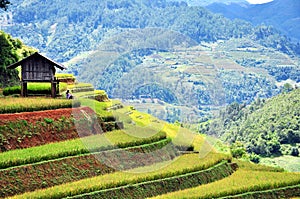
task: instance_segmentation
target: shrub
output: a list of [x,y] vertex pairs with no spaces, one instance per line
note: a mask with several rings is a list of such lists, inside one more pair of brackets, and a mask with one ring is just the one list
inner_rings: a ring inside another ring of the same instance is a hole
[[293,156],[299,156],[299,151],[297,147],[292,147],[291,149],[291,153],[289,153]]
[[48,124],[49,124],[53,123],[53,119],[49,118],[44,118],[44,121]]
[[249,156],[250,161],[258,164],[260,161],[260,156],[254,153],[251,153]]
[[15,86],[11,87],[7,87],[3,89],[3,95],[6,96],[16,94],[20,94],[21,90],[21,87],[19,86]]
[[235,143],[230,146],[230,150],[233,157],[235,158],[239,158],[243,157],[246,153],[246,149],[244,147],[242,143],[238,142]]

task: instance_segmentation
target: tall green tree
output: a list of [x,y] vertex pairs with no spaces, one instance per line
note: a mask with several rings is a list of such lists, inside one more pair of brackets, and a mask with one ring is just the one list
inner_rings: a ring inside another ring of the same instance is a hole
[[[15,48],[11,42],[9,42],[9,38],[7,37],[8,35],[1,31],[0,32],[0,87],[16,84],[18,80],[18,72],[15,70],[7,70],[6,65],[8,65],[11,61],[15,61],[18,59],[16,55],[17,54],[12,53],[12,50]],[[6,11],[10,2],[11,1],[5,0],[0,0],[0,9],[2,9]]]
[[29,56],[34,50],[28,47],[24,46],[22,42],[18,39],[13,38],[8,34],[2,31],[0,31],[0,88],[1,88],[18,84],[19,81],[18,72],[16,69],[7,69],[7,66],[16,62],[25,57]]
[[0,55],[0,87],[4,87],[13,85],[17,83],[18,81],[18,73],[16,69],[11,70],[7,69],[6,65],[7,66],[18,60],[17,54],[14,51],[15,47],[9,35],[8,35],[1,31],[0,34],[0,50],[1,48]]

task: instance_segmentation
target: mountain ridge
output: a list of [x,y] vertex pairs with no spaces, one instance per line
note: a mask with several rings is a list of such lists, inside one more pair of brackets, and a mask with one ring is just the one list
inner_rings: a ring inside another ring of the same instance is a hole
[[283,32],[286,35],[295,39],[299,42],[300,40],[299,34],[300,32],[300,11],[300,2],[296,0],[274,0],[274,1],[262,4],[245,4],[233,3],[229,4],[219,3],[214,3],[206,6],[209,10],[215,13],[220,13],[226,17],[233,19],[237,18],[245,20],[257,25],[264,23],[265,24],[271,25]]
[[[181,2],[172,2],[164,0],[157,0],[149,2],[144,0],[142,1],[131,0],[125,1],[113,1],[106,0],[99,3],[92,1],[73,1],[67,4],[58,0],[36,1],[31,1],[26,3],[22,0],[14,0],[12,6],[8,15],[12,14],[11,26],[4,26],[3,29],[14,37],[18,37],[25,43],[38,49],[50,57],[58,57],[58,61],[67,61],[82,52],[93,50],[97,47],[99,43],[113,32],[120,32],[124,29],[129,28],[165,28],[171,30],[175,30],[190,37],[197,42],[205,41],[209,41],[213,42],[219,39],[228,39],[234,37],[240,37],[248,35],[255,31],[254,26],[249,26],[246,21],[232,22],[220,16],[214,15],[205,9],[200,7],[188,7],[187,3]],[[287,45],[291,45],[289,40],[279,36],[277,40],[281,40]],[[261,41],[262,44],[268,44],[268,42]],[[265,38],[253,38],[257,40]],[[272,46],[276,48],[275,42]],[[298,48],[294,46],[293,51]],[[272,33],[278,34],[276,31]]]

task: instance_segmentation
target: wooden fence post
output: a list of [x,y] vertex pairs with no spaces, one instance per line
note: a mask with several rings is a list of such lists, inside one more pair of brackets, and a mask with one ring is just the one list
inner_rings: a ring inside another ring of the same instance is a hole
[[21,87],[21,96],[23,97],[27,97],[28,95],[27,82],[23,82],[22,80]]

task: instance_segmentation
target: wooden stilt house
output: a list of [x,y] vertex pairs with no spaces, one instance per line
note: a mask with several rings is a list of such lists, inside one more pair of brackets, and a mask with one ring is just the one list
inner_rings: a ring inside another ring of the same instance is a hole
[[9,69],[13,69],[19,66],[21,66],[21,96],[26,97],[28,96],[27,87],[27,83],[30,82],[50,82],[51,84],[51,95],[53,98],[56,97],[56,89],[59,82],[55,77],[56,68],[62,70],[66,69],[64,66],[44,56],[37,52],[20,61],[11,65],[7,67]]

